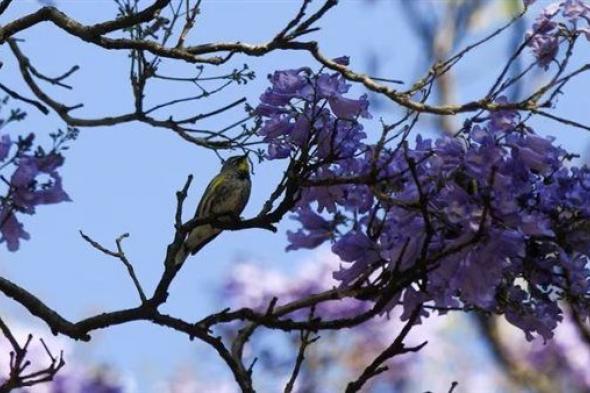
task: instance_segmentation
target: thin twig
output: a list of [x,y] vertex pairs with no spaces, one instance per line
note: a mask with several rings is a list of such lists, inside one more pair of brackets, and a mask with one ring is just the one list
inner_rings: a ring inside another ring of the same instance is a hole
[[81,231],[79,231],[82,238],[86,241],[93,247],[102,252],[112,257],[119,259],[124,265],[127,269],[128,273],[132,280],[142,303],[146,303],[147,298],[138,279],[136,275],[133,267],[126,256],[122,247],[122,240],[130,236],[128,233],[123,234],[116,239],[116,243],[117,251],[113,251],[108,249],[97,242]]
[[397,355],[409,352],[416,352],[423,348],[428,342],[424,342],[416,347],[409,348],[404,346],[403,341],[414,325],[420,314],[421,310],[421,305],[419,305],[412,313],[410,317],[398,335],[389,347],[386,349],[371,362],[357,379],[349,383],[345,391],[347,393],[351,393],[358,392],[368,380],[381,373],[387,370],[387,367],[382,365],[385,361]]
[[56,77],[49,77],[39,72],[36,68],[29,64],[29,68],[32,74],[41,79],[51,84],[55,85],[71,90],[72,86],[61,82],[66,79],[75,72],[81,68],[77,65],[72,66],[69,70],[62,74]]
[[46,115],[49,114],[49,111],[47,107],[46,107],[38,101],[31,99],[27,98],[23,96],[1,83],[0,84],[0,88],[13,98],[24,102],[34,106],[40,111]]
[[[284,393],[291,393],[293,389],[298,376],[302,365],[305,358],[305,352],[308,347],[321,338],[318,336],[311,338],[312,332],[311,330],[300,331],[300,343],[298,352],[292,372],[290,377],[284,389]],[[309,320],[313,319],[315,309],[316,308],[312,307],[309,314]]]

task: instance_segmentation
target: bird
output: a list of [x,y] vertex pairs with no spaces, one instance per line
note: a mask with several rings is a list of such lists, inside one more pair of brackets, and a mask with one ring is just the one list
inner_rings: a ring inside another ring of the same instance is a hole
[[[247,154],[229,157],[223,164],[219,173],[211,180],[203,194],[196,210],[195,218],[200,219],[215,217],[221,222],[237,219],[244,209],[249,199],[251,191],[250,166]],[[203,224],[192,229],[175,257],[174,265],[178,267],[183,264],[189,255],[193,255],[218,235],[223,230],[211,224]]]

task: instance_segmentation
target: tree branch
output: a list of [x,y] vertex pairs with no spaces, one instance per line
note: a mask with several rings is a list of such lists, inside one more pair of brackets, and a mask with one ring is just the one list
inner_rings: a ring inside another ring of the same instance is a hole
[[[291,393],[293,389],[298,376],[302,365],[305,358],[305,352],[308,347],[319,339],[321,337],[317,336],[312,338],[312,331],[306,330],[308,331],[300,331],[300,343],[298,352],[292,372],[290,377],[285,387],[284,393]],[[310,313],[310,319],[312,319],[314,314],[313,309]]]
[[0,389],[0,393],[7,393],[21,387],[27,387],[39,384],[43,382],[51,381],[54,377],[65,364],[62,352],[58,358],[54,357],[42,338],[40,341],[44,348],[50,360],[49,364],[46,368],[31,372],[26,375],[25,370],[30,366],[31,362],[27,358],[29,347],[32,341],[33,336],[29,334],[24,345],[20,345],[9,328],[4,321],[0,318],[0,329],[9,342],[12,347],[10,354],[9,373],[8,378],[3,379]]
[[416,347],[409,348],[404,346],[403,341],[414,325],[421,312],[421,305],[419,305],[412,313],[410,317],[392,344],[379,355],[367,366],[358,379],[349,383],[345,391],[347,393],[359,392],[363,385],[367,383],[369,379],[387,370],[387,367],[381,365],[386,361],[391,358],[398,355],[409,352],[416,352],[423,348],[428,342],[424,342]]
[[1,89],[6,92],[9,96],[13,98],[34,106],[45,115],[49,114],[49,110],[43,105],[40,102],[24,97],[13,90],[4,85],[5,84],[0,83],[0,89]]
[[0,4],[0,15],[3,14],[12,2],[14,0],[2,0]]
[[122,248],[121,244],[123,239],[129,237],[128,232],[118,237],[116,240],[117,251],[112,251],[104,247],[97,242],[92,239],[81,231],[80,230],[80,234],[84,240],[88,242],[91,246],[100,251],[108,255],[116,258],[120,260],[127,269],[129,275],[133,282],[142,303],[146,303],[147,299],[140,283],[135,273],[134,269],[132,265],[127,258]]

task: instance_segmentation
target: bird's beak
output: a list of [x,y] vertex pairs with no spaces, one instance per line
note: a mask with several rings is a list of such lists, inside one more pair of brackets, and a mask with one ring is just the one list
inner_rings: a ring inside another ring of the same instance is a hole
[[239,169],[246,172],[249,172],[250,168],[249,164],[248,153],[246,153],[241,159],[239,165]]

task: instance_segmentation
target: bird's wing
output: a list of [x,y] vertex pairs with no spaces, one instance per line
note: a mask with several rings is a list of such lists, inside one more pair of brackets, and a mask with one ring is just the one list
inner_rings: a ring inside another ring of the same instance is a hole
[[195,217],[204,217],[210,214],[211,210],[211,206],[214,199],[218,194],[224,183],[222,174],[220,173],[212,179],[205,190],[196,210]]
[[249,200],[251,191],[251,182],[249,178],[246,180],[246,184],[242,187],[241,188],[241,192],[240,201],[242,202],[239,207],[239,215],[243,211],[247,204]]

